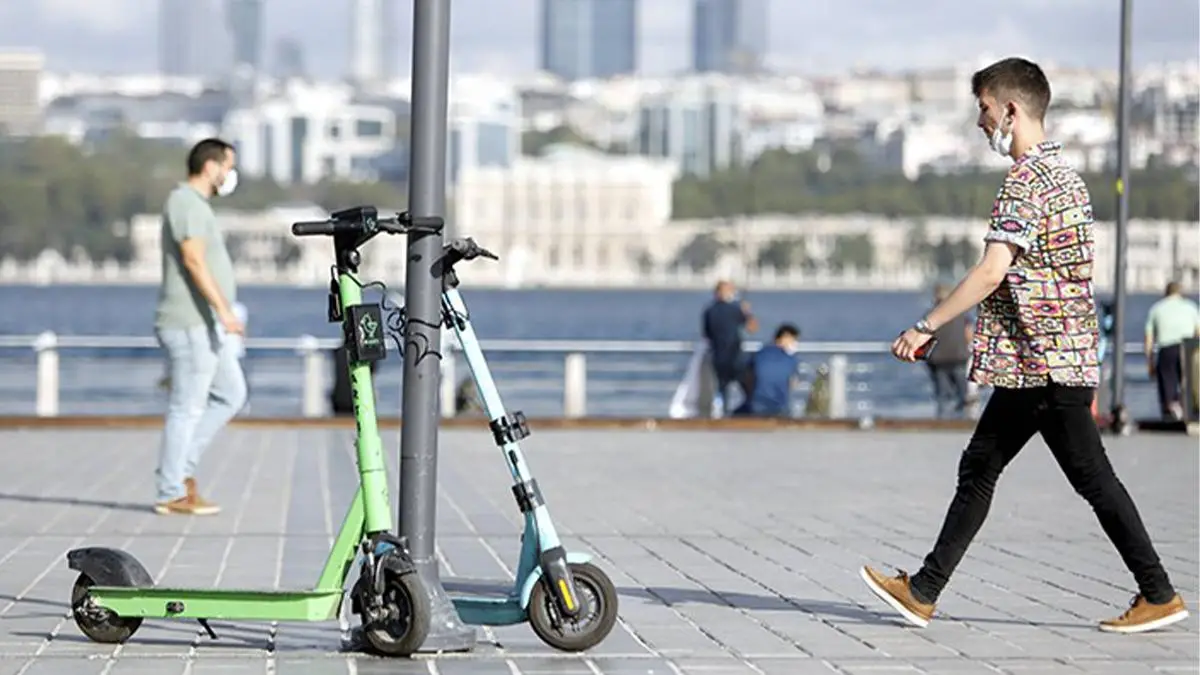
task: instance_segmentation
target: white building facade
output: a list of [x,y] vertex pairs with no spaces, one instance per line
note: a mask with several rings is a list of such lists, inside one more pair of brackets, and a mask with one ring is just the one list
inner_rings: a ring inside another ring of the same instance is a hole
[[309,184],[335,177],[352,180],[371,180],[375,178],[375,165],[384,157],[395,151],[397,122],[396,111],[382,105],[354,102],[351,87],[330,85],[315,86],[292,80],[281,93],[251,108],[234,109],[225,117],[224,137],[238,148],[239,170],[248,176],[269,178],[280,184]]
[[484,263],[471,267],[470,278],[508,285],[554,282],[566,284],[591,285],[607,280],[621,283],[637,278],[641,259],[655,255],[658,235],[667,227],[671,215],[673,186],[678,171],[672,162],[636,157],[606,155],[569,146],[557,146],[539,158],[523,157],[510,168],[480,167],[462,172],[455,194],[454,230],[457,236],[470,236],[501,256],[500,264]]

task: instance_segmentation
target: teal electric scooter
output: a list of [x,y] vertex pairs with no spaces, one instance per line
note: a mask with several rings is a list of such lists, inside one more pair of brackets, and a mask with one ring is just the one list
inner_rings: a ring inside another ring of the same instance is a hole
[[521,549],[515,579],[511,587],[495,584],[456,584],[450,579],[445,586],[462,620],[467,624],[498,626],[527,622],[544,643],[563,651],[583,651],[603,641],[614,627],[618,613],[618,595],[612,580],[583,553],[564,551],[544,500],[520,449],[519,441],[530,434],[525,416],[519,411],[509,414],[505,409],[459,291],[454,266],[458,261],[497,257],[468,238],[453,240],[445,246],[442,262],[443,280],[442,309],[444,324],[455,332],[494,438],[500,448],[513,482],[512,490],[524,520]]
[[[541,640],[556,649],[573,652],[589,649],[604,640],[614,627],[618,613],[618,597],[613,581],[584,554],[564,550],[546,505],[518,444],[530,433],[525,417],[520,411],[509,414],[504,407],[459,291],[455,265],[481,257],[498,259],[469,238],[451,240],[443,248],[442,257],[434,263],[443,281],[441,304],[443,324],[455,332],[473,378],[494,439],[512,476],[514,498],[524,517],[521,551],[514,582],[510,585],[502,583],[462,583],[448,578],[445,587],[462,621],[470,625],[512,625],[528,621]],[[338,212],[327,228],[348,233],[372,232],[380,228],[375,207],[365,206]],[[396,309],[399,326],[389,326],[403,334],[404,309]]]

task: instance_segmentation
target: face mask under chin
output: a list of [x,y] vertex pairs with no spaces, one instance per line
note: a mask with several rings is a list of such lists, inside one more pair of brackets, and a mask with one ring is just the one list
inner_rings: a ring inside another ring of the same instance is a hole
[[238,182],[238,175],[236,169],[231,169],[226,175],[225,179],[216,190],[217,196],[226,197],[233,193],[237,186]]
[[1013,136],[1010,122],[1010,128],[1008,132],[1003,132],[1004,120],[1002,120],[993,131],[989,139],[989,144],[992,150],[998,154],[1005,157],[1009,156],[1012,148],[1013,140]]

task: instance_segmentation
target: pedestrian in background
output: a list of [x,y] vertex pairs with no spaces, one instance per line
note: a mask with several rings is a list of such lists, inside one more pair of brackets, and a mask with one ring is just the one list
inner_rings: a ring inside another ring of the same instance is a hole
[[1181,285],[1173,280],[1167,284],[1163,298],[1155,302],[1148,311],[1144,335],[1144,349],[1150,378],[1156,382],[1161,415],[1166,419],[1181,420],[1184,416],[1182,404],[1183,369],[1183,342],[1187,339],[1200,336],[1200,313],[1195,302],[1183,296]]
[[[940,327],[933,333],[938,342],[937,347],[925,361],[932,383],[937,418],[948,417],[952,412],[961,415],[965,410],[969,396],[966,372],[973,329],[969,316],[964,315]],[[949,294],[949,288],[943,284],[936,284],[934,291],[934,305],[943,302]]]
[[187,178],[169,194],[164,209],[161,228],[162,274],[155,319],[156,334],[169,362],[169,394],[157,470],[157,497],[154,509],[159,514],[208,515],[218,513],[220,508],[200,495],[195,478],[199,460],[216,435],[246,403],[246,384],[239,357],[244,326],[236,314],[237,291],[232,261],[211,205],[212,197],[230,195],[237,183],[234,147],[220,139],[206,139],[196,144],[187,155]]

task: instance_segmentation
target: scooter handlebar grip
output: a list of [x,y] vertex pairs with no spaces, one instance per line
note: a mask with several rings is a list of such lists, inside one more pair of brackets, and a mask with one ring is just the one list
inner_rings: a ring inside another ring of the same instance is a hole
[[335,223],[330,221],[305,221],[294,223],[291,228],[293,235],[298,236],[331,235],[335,233]]

